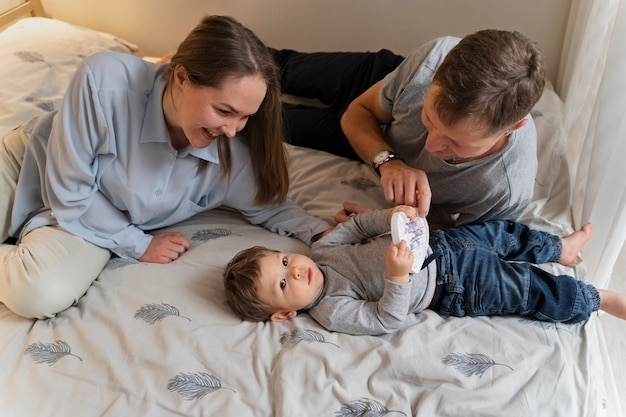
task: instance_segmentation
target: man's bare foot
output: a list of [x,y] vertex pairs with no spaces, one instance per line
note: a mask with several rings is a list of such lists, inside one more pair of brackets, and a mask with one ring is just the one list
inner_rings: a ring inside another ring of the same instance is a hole
[[570,265],[580,260],[579,255],[584,246],[591,237],[593,227],[592,223],[587,223],[580,229],[562,239],[562,249],[561,258],[559,259],[559,263],[566,266]]

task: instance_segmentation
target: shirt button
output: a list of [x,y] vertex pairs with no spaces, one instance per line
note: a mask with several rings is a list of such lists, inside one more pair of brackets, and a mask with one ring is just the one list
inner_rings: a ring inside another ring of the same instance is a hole
[[161,190],[157,190],[155,193],[156,196],[160,196],[162,193],[162,191]]
[[171,161],[172,160],[175,158],[175,155],[171,153],[169,155],[168,153],[168,157]]

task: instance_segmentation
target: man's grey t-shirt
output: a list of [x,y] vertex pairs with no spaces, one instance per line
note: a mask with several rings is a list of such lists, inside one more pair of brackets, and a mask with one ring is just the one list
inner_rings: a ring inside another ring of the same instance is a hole
[[393,122],[384,128],[384,136],[389,145],[411,166],[425,171],[428,177],[432,193],[431,209],[428,218],[431,223],[454,225],[497,219],[518,220],[525,211],[532,198],[537,167],[537,133],[531,114],[527,115],[528,122],[510,135],[506,145],[496,153],[481,159],[459,164],[451,164],[435,157],[424,149],[428,132],[422,123],[421,116],[424,101],[437,69],[447,54],[461,39],[454,37],[443,37],[427,43],[412,53],[392,72],[383,79],[380,100],[381,107],[393,116]]

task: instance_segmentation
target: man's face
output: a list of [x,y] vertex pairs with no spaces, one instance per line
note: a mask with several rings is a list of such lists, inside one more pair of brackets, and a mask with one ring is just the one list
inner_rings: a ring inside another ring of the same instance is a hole
[[483,128],[474,119],[464,119],[452,126],[445,125],[440,119],[435,110],[435,99],[440,91],[440,87],[433,83],[427,93],[422,112],[422,121],[428,132],[425,146],[426,150],[441,160],[452,161],[468,161],[486,156],[498,150],[507,141],[504,132],[500,132],[490,135],[486,135]]

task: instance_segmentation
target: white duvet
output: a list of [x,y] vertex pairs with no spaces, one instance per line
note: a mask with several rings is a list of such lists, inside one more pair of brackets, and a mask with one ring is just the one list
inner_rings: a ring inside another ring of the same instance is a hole
[[[308,252],[308,247],[297,240],[273,234],[260,227],[250,225],[232,210],[220,209],[204,213],[170,228],[184,234],[192,243],[190,250],[171,265],[155,265],[113,258],[79,303],[52,319],[35,321],[18,317],[0,304],[0,417],[61,416],[234,416],[421,416],[545,416],[588,417],[611,415],[612,405],[604,380],[604,344],[596,314],[588,322],[576,325],[546,324],[514,317],[443,318],[429,310],[411,318],[411,327],[388,336],[353,336],[327,332],[305,314],[285,323],[242,323],[226,306],[221,277],[225,263],[238,251],[255,243],[286,251]],[[386,207],[377,178],[369,166],[320,152],[288,146],[291,162],[291,198],[311,212],[332,222],[343,201],[354,201],[370,207]],[[540,169],[536,184],[535,199],[525,222],[561,234],[570,232],[569,189],[560,139],[561,101],[548,89],[533,113],[539,132]],[[43,61],[13,54],[11,71],[50,61],[43,50]],[[584,280],[584,264],[570,272]],[[7,96],[0,94],[0,106],[6,106]],[[57,91],[50,99],[53,104],[61,98]],[[11,129],[4,118],[0,130]]]

